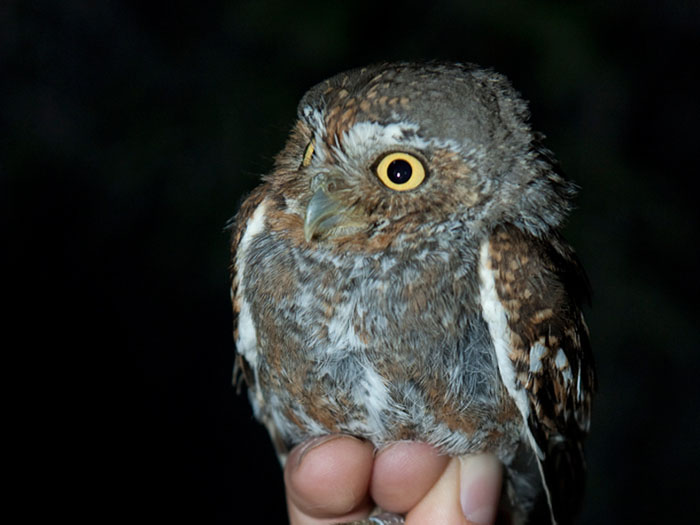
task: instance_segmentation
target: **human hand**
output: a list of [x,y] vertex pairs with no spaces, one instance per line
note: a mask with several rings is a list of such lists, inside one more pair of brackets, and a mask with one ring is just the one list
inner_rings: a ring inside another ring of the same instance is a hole
[[438,455],[434,448],[424,443],[408,442],[396,442],[375,453],[372,444],[348,436],[332,435],[310,440],[293,449],[288,457],[285,469],[285,480],[290,525],[312,525],[338,523],[366,518],[376,505],[387,511],[405,515],[406,525],[452,525],[491,524],[495,521],[502,479],[501,464],[494,456],[486,454],[459,459]]

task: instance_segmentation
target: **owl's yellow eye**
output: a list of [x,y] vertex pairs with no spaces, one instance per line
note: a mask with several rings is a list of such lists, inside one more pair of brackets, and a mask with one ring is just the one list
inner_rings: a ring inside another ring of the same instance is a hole
[[424,180],[426,175],[426,171],[422,162],[417,158],[409,153],[401,152],[396,152],[385,155],[376,167],[376,173],[382,183],[389,188],[398,191],[404,191],[411,190],[419,186]]
[[302,167],[306,167],[310,165],[313,156],[314,150],[314,141],[312,140],[306,147],[306,148],[304,152],[302,163]]

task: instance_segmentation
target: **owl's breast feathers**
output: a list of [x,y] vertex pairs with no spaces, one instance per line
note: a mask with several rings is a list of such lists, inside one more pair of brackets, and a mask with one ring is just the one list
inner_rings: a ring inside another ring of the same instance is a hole
[[486,324],[479,314],[477,270],[478,244],[474,241],[457,247],[449,235],[465,235],[454,227],[452,232],[443,231],[418,243],[407,243],[396,231],[384,249],[369,253],[354,252],[358,239],[342,241],[345,252],[304,239],[302,218],[286,211],[283,202],[253,194],[239,214],[234,232],[233,298],[236,315],[237,368],[248,384],[256,413],[278,437],[283,449],[312,435],[328,432],[346,432],[365,436],[377,444],[400,439],[416,439],[430,442],[453,454],[504,446],[509,449],[518,441],[523,419],[501,383]]
[[[437,243],[420,253],[423,262],[403,262],[403,279],[389,279],[397,254],[389,246],[363,262],[375,266],[358,272],[359,259],[351,257],[320,258],[304,238],[302,219],[286,212],[282,202],[267,197],[260,187],[244,202],[233,230],[233,298],[238,354],[235,367],[248,384],[256,413],[268,426],[281,454],[290,446],[314,433],[353,432],[375,440],[420,439],[431,441],[453,454],[482,450],[500,441],[513,448],[513,434],[526,434],[539,461],[553,512],[561,523],[580,501],[583,464],[581,442],[588,428],[594,380],[587,330],[580,308],[586,286],[572,251],[561,240],[543,241],[512,226],[501,226],[486,239],[466,247],[452,246],[461,259],[448,258]],[[386,289],[403,281],[403,289]]]

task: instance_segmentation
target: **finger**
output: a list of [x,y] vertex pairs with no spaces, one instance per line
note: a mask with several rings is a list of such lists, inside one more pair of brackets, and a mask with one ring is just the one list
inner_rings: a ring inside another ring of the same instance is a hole
[[499,502],[501,494],[502,474],[502,464],[492,453],[461,457],[460,480],[460,501],[463,512],[469,523],[484,525],[489,525],[495,522]]
[[381,450],[376,457],[370,485],[370,494],[378,506],[387,511],[403,514],[418,504],[440,477],[444,471],[449,461],[447,456],[439,455],[435,448],[425,443],[409,442],[397,442]]
[[295,448],[288,457],[284,473],[289,515],[291,525],[306,525],[347,521],[367,516],[371,508],[368,491],[373,461],[373,448],[371,444],[349,436],[333,435],[314,439]]
[[468,523],[461,509],[459,493],[460,479],[459,458],[452,458],[438,480],[425,496],[406,516],[406,525],[464,525]]
[[437,482],[423,499],[407,514],[406,525],[436,525],[440,524],[451,525],[492,525],[495,520],[500,494],[502,475],[500,462],[493,455],[478,455],[461,458],[453,458]]

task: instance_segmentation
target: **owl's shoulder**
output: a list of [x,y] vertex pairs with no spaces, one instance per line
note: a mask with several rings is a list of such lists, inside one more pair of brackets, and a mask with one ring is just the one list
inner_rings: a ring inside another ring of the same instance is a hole
[[[243,306],[241,277],[242,269],[242,259],[240,255],[243,250],[241,244],[251,220],[260,207],[268,192],[267,184],[263,184],[255,188],[242,203],[239,210],[229,224],[231,231],[231,263],[230,267],[231,295],[233,309],[234,333],[234,340],[241,344],[240,324],[241,313]],[[254,374],[249,363],[245,357],[245,353],[239,348],[234,365],[233,382],[240,388],[242,379],[250,388],[254,387]],[[246,353],[252,355],[250,351]]]
[[489,322],[503,380],[523,415],[534,451],[537,455],[554,518],[561,521],[580,504],[584,466],[582,442],[589,429],[591,399],[595,389],[595,377],[588,332],[581,308],[588,295],[588,284],[575,253],[556,232],[547,238],[536,237],[513,227],[502,227],[495,230],[483,248],[482,257],[488,270],[482,273],[492,286],[487,293],[482,291],[496,306],[485,315]]
[[255,211],[265,198],[269,191],[269,184],[261,184],[254,189],[243,201],[238,211],[229,224],[231,231],[231,249],[234,262],[235,260],[235,254],[239,247],[241,239],[250,219]]
[[[488,240],[488,262],[496,294],[506,316],[509,339],[509,358],[514,364],[517,379],[532,398],[531,402],[546,430],[545,434],[570,432],[569,424],[576,420],[583,431],[587,427],[588,395],[594,386],[593,370],[588,332],[581,309],[589,294],[589,285],[576,255],[557,233],[547,238],[539,238],[513,227],[502,227],[495,230]],[[552,385],[558,386],[556,391],[549,391]]]

